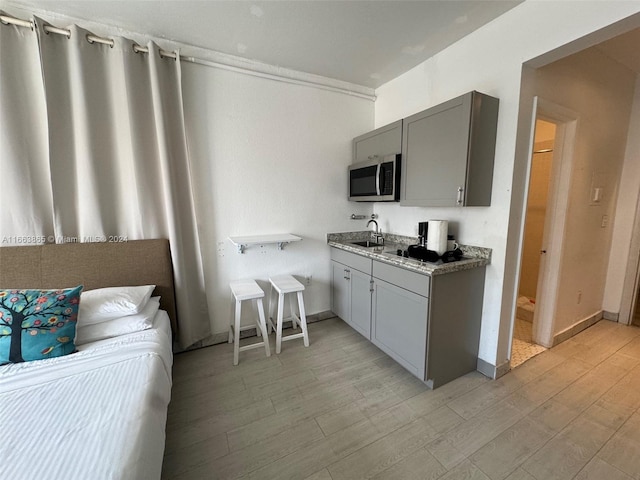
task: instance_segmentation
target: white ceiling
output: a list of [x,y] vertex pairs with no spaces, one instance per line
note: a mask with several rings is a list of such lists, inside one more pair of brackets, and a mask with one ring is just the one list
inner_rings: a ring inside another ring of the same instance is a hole
[[0,1],[5,4],[38,12],[47,11],[118,27],[129,31],[180,42],[291,69],[323,76],[374,88],[405,72],[451,44],[519,4],[522,0],[389,0],[343,1],[318,0],[310,1],[242,1],[80,0],[70,1],[26,0]]

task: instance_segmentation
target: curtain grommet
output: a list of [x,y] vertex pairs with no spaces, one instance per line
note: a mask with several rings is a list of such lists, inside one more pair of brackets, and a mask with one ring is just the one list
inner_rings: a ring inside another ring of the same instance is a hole
[[170,58],[176,61],[180,58],[178,52],[173,52],[161,50],[158,51],[160,58]]
[[113,39],[101,37],[94,35],[89,33],[89,34],[84,35],[88,43],[92,44],[97,43],[107,45],[111,48],[114,48],[115,42]]

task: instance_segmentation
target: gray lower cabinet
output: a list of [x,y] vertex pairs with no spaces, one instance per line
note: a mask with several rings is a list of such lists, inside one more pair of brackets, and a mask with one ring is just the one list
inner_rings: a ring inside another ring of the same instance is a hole
[[425,361],[427,338],[428,298],[419,295],[379,279],[374,279],[371,341],[417,377],[424,380],[425,376]]
[[402,119],[391,124],[382,127],[357,137],[353,141],[353,161],[356,162],[367,160],[377,156],[380,157],[390,154],[397,154],[401,153],[402,143]]
[[348,276],[349,272],[349,268],[345,265],[332,260],[331,293],[331,309],[337,316],[349,323],[350,319],[351,290]]
[[485,280],[485,266],[471,269],[458,271],[432,277],[430,294],[427,357],[427,372],[425,378],[427,385],[434,388],[477,369],[477,365]]
[[370,339],[371,320],[371,260],[343,251],[332,249],[332,272],[331,297],[332,311],[349,325],[368,339]]
[[350,325],[364,336],[369,339],[371,330],[371,278],[369,274],[352,269],[350,273],[351,293]]
[[402,144],[403,166],[400,204],[406,206],[490,206],[498,109],[498,99],[474,91],[403,119],[403,137]]
[[485,267],[480,267],[433,276],[418,273],[331,247],[332,269],[332,311],[431,388],[435,388],[476,369],[484,289]]

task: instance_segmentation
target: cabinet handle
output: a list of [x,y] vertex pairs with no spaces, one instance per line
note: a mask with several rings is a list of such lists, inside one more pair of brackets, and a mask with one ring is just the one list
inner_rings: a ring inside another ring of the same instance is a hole
[[463,199],[463,189],[462,187],[458,187],[457,192],[457,202],[456,200],[457,205],[462,205]]

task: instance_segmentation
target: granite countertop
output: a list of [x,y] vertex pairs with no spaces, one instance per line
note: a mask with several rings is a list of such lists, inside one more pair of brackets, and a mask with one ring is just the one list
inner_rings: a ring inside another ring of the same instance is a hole
[[367,257],[385,263],[397,266],[420,274],[437,275],[485,266],[490,263],[491,249],[487,248],[464,245],[459,246],[463,253],[462,259],[454,262],[445,263],[440,260],[436,262],[424,262],[419,260],[401,257],[395,254],[396,250],[400,249],[404,250],[410,245],[419,243],[417,238],[384,233],[385,242],[383,247],[362,247],[351,243],[357,241],[372,240],[371,230],[353,232],[333,233],[327,234],[327,242],[329,246]]

